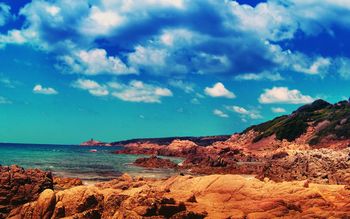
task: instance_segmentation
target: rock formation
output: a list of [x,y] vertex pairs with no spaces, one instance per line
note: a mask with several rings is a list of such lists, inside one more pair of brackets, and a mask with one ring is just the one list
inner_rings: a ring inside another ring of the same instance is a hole
[[83,183],[81,179],[77,178],[58,177],[57,177],[53,177],[54,189],[57,190],[62,190],[70,188],[77,186],[83,185]]
[[41,194],[38,200],[18,207],[11,212],[9,218],[17,219],[24,218],[28,219],[41,218],[45,219],[66,217],[71,218],[205,218],[273,218],[277,217],[290,218],[346,218],[350,209],[350,191],[343,186],[311,184],[304,181],[276,183],[271,181],[260,181],[256,179],[250,179],[236,175],[214,175],[197,177],[187,176],[175,176],[165,180],[155,180],[133,179],[126,175],[111,182],[101,183],[95,186],[80,186],[57,192],[46,190]]
[[139,158],[134,161],[134,165],[147,168],[176,168],[177,166],[177,164],[168,159],[165,159],[159,158],[156,156],[150,156],[152,157],[144,158]]
[[341,184],[350,185],[350,172],[349,149],[337,151],[330,149],[321,149],[317,150],[297,151],[292,152],[288,155],[284,155],[279,157],[275,157],[265,162],[265,166],[263,170],[259,175],[258,178],[263,179],[266,177],[278,182],[282,181],[305,180],[318,183]]
[[6,214],[16,207],[23,204],[37,199],[40,193],[46,189],[53,189],[53,182],[51,173],[42,171],[37,169],[32,169],[24,170],[24,169],[14,165],[9,167],[4,166],[0,166],[0,218],[4,218]]

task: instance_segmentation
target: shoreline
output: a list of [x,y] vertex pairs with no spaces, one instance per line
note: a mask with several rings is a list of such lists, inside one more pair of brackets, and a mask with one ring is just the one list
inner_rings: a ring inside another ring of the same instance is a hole
[[[2,167],[0,173],[0,179],[9,172],[12,179],[0,185],[0,192],[7,192],[1,188],[5,185],[14,187],[24,177],[32,178],[25,187],[32,188],[45,185],[42,190],[38,190],[22,204],[17,204],[0,209],[0,213],[11,218],[29,218],[25,215],[30,215],[34,218],[59,218],[64,217],[87,218],[140,218],[153,216],[159,218],[268,218],[282,217],[287,218],[305,217],[312,218],[318,216],[340,218],[345,217],[350,211],[350,189],[343,185],[328,185],[311,183],[307,181],[275,182],[268,180],[261,181],[255,178],[230,174],[197,176],[179,175],[164,179],[148,179],[140,177],[134,177],[124,174],[116,179],[110,181],[97,183],[93,185],[73,185],[58,189],[50,181],[50,175],[40,170],[24,170],[18,167],[13,167],[9,169]],[[17,190],[17,193],[11,193],[9,197],[26,197],[28,193]],[[21,173],[22,178],[15,178],[16,173]],[[337,199],[333,197],[343,197]]]

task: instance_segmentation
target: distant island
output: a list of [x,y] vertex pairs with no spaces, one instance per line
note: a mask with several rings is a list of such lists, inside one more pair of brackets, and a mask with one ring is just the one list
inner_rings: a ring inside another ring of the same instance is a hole
[[107,143],[99,141],[92,139],[89,140],[80,144],[82,146],[111,146],[111,144],[109,143]]

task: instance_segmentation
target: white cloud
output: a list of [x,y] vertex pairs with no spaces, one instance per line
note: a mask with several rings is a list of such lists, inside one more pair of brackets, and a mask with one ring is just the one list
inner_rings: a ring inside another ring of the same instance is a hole
[[93,49],[88,51],[82,50],[76,52],[71,55],[62,56],[60,59],[62,63],[59,67],[64,69],[73,73],[77,73],[89,75],[108,74],[122,75],[125,74],[133,74],[137,73],[135,69],[127,67],[118,57],[108,56],[106,50],[102,49]]
[[46,87],[48,88],[41,86],[43,85],[38,84],[34,86],[33,91],[34,93],[38,94],[51,95],[55,95],[59,93],[54,89],[50,87]]
[[166,64],[166,59],[168,55],[166,50],[164,49],[151,48],[149,47],[138,46],[135,48],[135,52],[130,54],[129,57],[129,62],[133,64],[133,65],[144,66],[165,66]]
[[261,94],[259,98],[259,102],[265,104],[276,103],[297,104],[303,104],[312,102],[315,99],[310,96],[306,95],[303,95],[300,91],[295,89],[291,90],[288,89],[290,88],[284,87],[274,87],[271,89],[265,89],[264,93]]
[[260,73],[250,73],[237,75],[235,78],[237,80],[250,80],[259,81],[264,80],[273,81],[277,81],[284,80],[280,73],[273,73],[267,72],[264,72]]
[[12,101],[11,101],[4,97],[0,96],[0,104],[12,104]]
[[244,118],[248,117],[252,119],[258,119],[262,118],[262,117],[259,111],[255,110],[248,110],[243,107],[237,106],[226,106],[226,109],[234,112],[239,114]]
[[151,84],[147,84],[141,81],[133,80],[127,84],[121,83],[114,81],[109,82],[105,84],[102,84],[92,80],[86,79],[79,79],[73,82],[72,86],[79,89],[86,90],[92,95],[97,96],[106,96],[110,95],[124,101],[132,102],[155,103],[161,103],[161,98],[165,97],[169,97],[173,95],[169,89],[157,86]]
[[[105,74],[131,74],[142,73],[163,75],[180,74],[251,73],[237,76],[238,80],[283,80],[279,74],[263,73],[255,74],[264,70],[274,72],[283,72],[298,71],[306,74],[321,75],[329,71],[330,59],[317,54],[310,56],[288,50],[288,43],[284,43],[283,50],[277,43],[284,40],[292,40],[298,31],[311,35],[315,35],[323,31],[334,35],[333,27],[339,26],[349,29],[350,19],[350,9],[346,1],[288,0],[284,1],[274,0],[259,3],[255,7],[233,1],[214,1],[150,0],[138,1],[134,0],[116,1],[53,0],[51,1],[32,1],[22,8],[18,14],[24,18],[23,26],[0,35],[0,47],[9,44],[29,44],[58,56],[64,70],[88,75]],[[93,49],[107,44],[117,54],[108,54],[103,48]],[[216,19],[208,19],[207,25],[198,25],[207,17]],[[2,3],[5,14],[10,10]]]
[[271,110],[272,112],[277,113],[284,113],[287,111],[283,108],[279,107],[272,107]]
[[7,33],[7,35],[0,34],[0,46],[2,47],[7,44],[16,44],[20,45],[28,42],[31,38],[35,37],[36,34],[32,32],[28,31],[24,31],[13,29],[15,30],[9,30]]
[[173,95],[171,91],[169,89],[156,86],[150,84],[146,84],[140,81],[132,80],[129,84],[125,85],[120,85],[120,88],[115,90],[112,94],[113,96],[125,101],[134,102],[155,103],[160,103],[162,97],[169,97]]
[[[325,0],[321,1],[315,0],[288,0],[285,2],[285,6],[288,10],[288,12],[299,25],[301,30],[308,35],[316,35],[323,31],[327,33],[332,34],[332,28],[335,26],[341,26],[345,28],[349,28],[350,20],[350,8],[349,1],[345,0]],[[339,14],[344,15],[339,19]]]
[[214,109],[216,110],[213,110],[213,114],[219,117],[226,118],[230,117],[225,113],[222,111],[218,109]]
[[46,7],[46,11],[52,16],[56,16],[60,13],[61,9],[58,7],[54,5],[50,6],[48,6]]
[[327,73],[327,71],[329,68],[331,64],[331,60],[329,58],[319,57],[312,61],[307,57],[303,56],[302,57],[297,59],[293,65],[294,70],[298,72],[301,72],[307,74],[314,75],[318,75],[323,73]]
[[277,41],[293,38],[298,26],[289,12],[288,9],[272,1],[265,3],[261,3],[254,7],[247,5],[241,5],[235,1],[232,1],[231,6],[232,13],[238,18],[239,22],[236,28],[246,31],[250,31],[261,36],[262,38]]
[[10,11],[11,7],[9,5],[2,3],[0,3],[0,26],[2,26],[6,24],[10,18],[11,17],[11,13]]
[[86,90],[91,94],[95,96],[105,96],[109,94],[109,92],[106,87],[107,86],[103,86],[96,82],[92,80],[86,79],[79,79],[74,82],[73,82],[72,86],[79,89]]
[[242,107],[236,106],[232,106],[231,109],[235,112],[241,114],[246,114],[244,115],[249,114],[249,111]]
[[81,27],[80,27],[82,32],[88,35],[96,36],[109,34],[111,31],[119,26],[123,23],[124,18],[118,14],[119,13],[108,9],[102,11],[99,7],[93,6],[92,5],[91,10],[89,16],[86,18]]
[[218,97],[222,97],[229,98],[231,99],[236,97],[236,95],[232,92],[226,89],[224,85],[220,82],[217,83],[212,86],[214,87],[206,87],[204,90],[205,94],[209,96],[217,98]]

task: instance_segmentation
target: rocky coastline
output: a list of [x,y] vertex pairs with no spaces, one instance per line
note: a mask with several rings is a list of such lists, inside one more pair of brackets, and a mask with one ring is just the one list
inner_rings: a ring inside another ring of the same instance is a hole
[[[126,174],[111,181],[89,185],[82,185],[58,190],[53,187],[53,183],[50,173],[37,170],[27,170],[17,167],[2,167],[0,179],[8,178],[9,173],[14,180],[12,188],[19,184],[26,188],[40,188],[31,191],[28,197],[21,202],[11,202],[6,211],[2,211],[0,218],[25,219],[31,219],[40,218],[44,219],[63,218],[197,218],[274,218],[278,217],[289,218],[346,218],[350,209],[350,190],[344,185],[326,185],[310,183],[306,180],[289,182],[274,182],[267,179],[263,181],[257,179],[234,175],[181,176],[174,176],[167,179],[156,179],[133,178]],[[13,189],[5,194],[8,200],[17,200],[30,190]],[[19,180],[28,177],[34,180],[30,183]],[[6,208],[5,203],[2,199],[2,209]],[[21,173],[21,177],[14,176]],[[1,190],[2,194],[7,191]]]
[[[350,138],[347,131],[350,114],[350,103],[331,104],[318,100],[311,104],[304,106],[287,116],[282,116],[258,125],[247,128],[241,133],[225,136],[190,138],[172,138],[132,140],[123,142],[124,149],[113,152],[117,154],[141,154],[150,156],[137,159],[132,165],[147,168],[165,168],[178,170],[176,175],[163,179],[154,179],[130,176],[125,174],[110,181],[87,185],[83,185],[81,180],[76,179],[53,177],[51,173],[39,170],[25,170],[17,166],[0,167],[0,218],[25,219],[42,218],[46,219],[63,218],[93,219],[97,218],[171,218],[175,219],[186,218],[245,218],[249,219],[260,218],[348,218],[350,210]],[[181,157],[184,161],[178,164],[158,156]],[[86,145],[101,144],[93,142]],[[302,129],[295,124],[302,124]],[[115,143],[105,143],[111,146]]]

